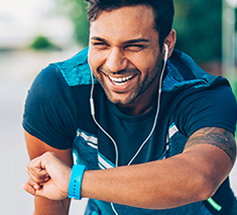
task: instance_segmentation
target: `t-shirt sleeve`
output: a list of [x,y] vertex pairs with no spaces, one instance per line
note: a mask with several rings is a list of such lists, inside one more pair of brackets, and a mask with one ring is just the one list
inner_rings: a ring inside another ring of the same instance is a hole
[[198,91],[189,95],[188,97],[183,99],[181,107],[179,113],[179,124],[182,129],[184,134],[189,137],[197,130],[206,127],[219,127],[228,130],[234,134],[235,133],[237,113],[236,100],[234,95],[230,87],[225,85],[219,85],[214,87],[210,87],[207,89]]
[[77,116],[77,110],[70,87],[69,88],[67,84],[63,78],[59,70],[54,66],[50,65],[39,73],[32,84],[31,88],[29,89],[27,97],[25,103],[23,118],[23,128],[29,133],[34,136],[38,138],[47,144],[55,148],[60,149],[67,149],[71,147],[76,134]]

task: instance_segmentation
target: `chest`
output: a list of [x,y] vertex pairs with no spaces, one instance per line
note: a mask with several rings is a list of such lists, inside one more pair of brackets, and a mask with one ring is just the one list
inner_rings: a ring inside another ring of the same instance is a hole
[[119,114],[116,109],[104,103],[100,102],[101,106],[97,110],[95,121],[96,120],[99,125],[92,125],[92,127],[96,126],[96,132],[93,134],[87,131],[83,130],[83,127],[78,128],[77,136],[74,141],[74,147],[78,160],[78,162],[83,163],[90,169],[104,169],[119,166],[143,163],[163,159],[178,153],[182,152],[184,146],[187,139],[180,133],[174,123],[170,123],[169,118],[161,108],[161,114],[159,115],[157,120],[155,120],[156,108],[146,115],[137,117],[130,117]]

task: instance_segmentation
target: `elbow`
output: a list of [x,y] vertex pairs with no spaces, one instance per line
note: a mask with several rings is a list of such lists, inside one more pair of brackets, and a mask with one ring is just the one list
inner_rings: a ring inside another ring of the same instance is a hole
[[217,189],[212,189],[209,187],[210,188],[205,188],[201,191],[199,192],[199,196],[197,197],[199,197],[198,201],[204,201],[210,198],[215,194],[216,190]]
[[198,201],[203,201],[208,199],[214,195],[221,183],[219,182],[218,184],[217,180],[210,176],[206,176],[206,175],[200,178],[199,182],[197,194],[198,192]]

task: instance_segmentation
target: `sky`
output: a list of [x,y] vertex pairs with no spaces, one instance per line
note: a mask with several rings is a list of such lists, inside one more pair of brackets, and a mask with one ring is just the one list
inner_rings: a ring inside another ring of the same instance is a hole
[[19,38],[31,38],[37,35],[44,35],[50,37],[69,37],[72,33],[72,25],[69,20],[62,16],[60,17],[54,13],[54,0],[5,0],[0,2],[0,45],[7,40],[11,40]]
[[226,0],[229,5],[233,7],[236,7],[237,5],[237,0]]

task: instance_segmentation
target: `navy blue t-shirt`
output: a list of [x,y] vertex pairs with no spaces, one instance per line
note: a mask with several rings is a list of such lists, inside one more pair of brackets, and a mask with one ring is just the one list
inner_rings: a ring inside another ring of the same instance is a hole
[[[90,113],[90,102],[89,104],[91,86],[89,66],[87,62],[87,55],[79,54],[68,61],[48,66],[35,79],[28,93],[23,120],[23,126],[26,131],[51,146],[60,149],[77,148],[83,163],[87,165],[87,169],[101,169],[115,166],[115,159],[116,155],[114,146],[109,138],[94,123]],[[162,88],[160,112],[154,133],[136,157],[132,164],[141,163],[167,158],[176,154],[181,153],[189,136],[199,129],[205,127],[221,127],[235,133],[236,115],[236,102],[228,82],[224,78],[210,76],[198,67],[185,55],[175,50],[168,63]],[[117,144],[119,165],[127,165],[148,135],[153,125],[156,112],[157,104],[148,112],[140,116],[130,116],[123,113],[112,103],[108,100],[100,85],[96,82],[94,94],[96,118],[102,127],[110,134]],[[223,193],[230,192],[227,180]]]

